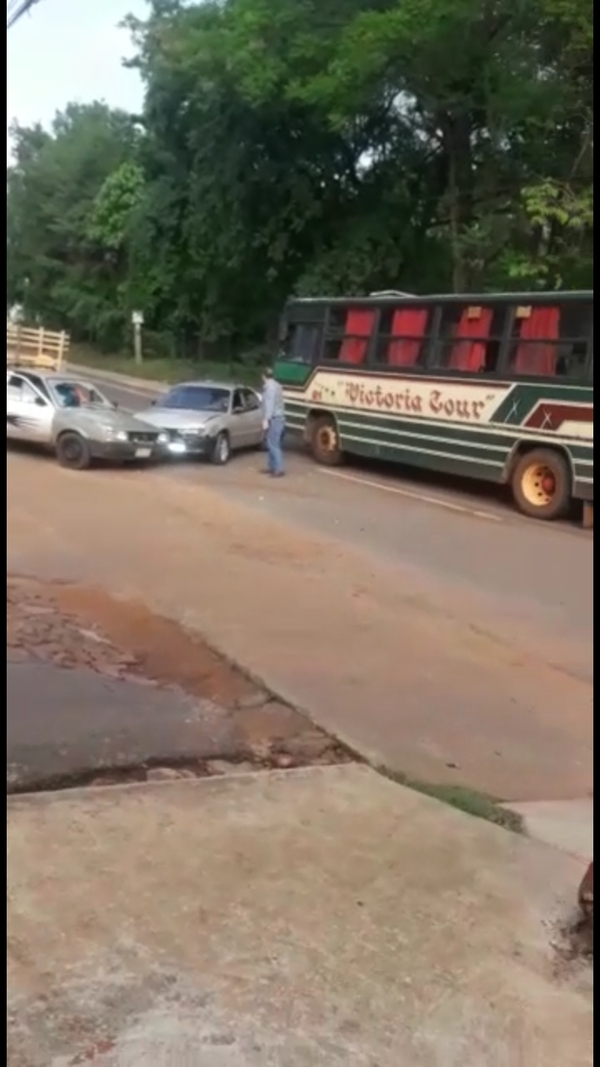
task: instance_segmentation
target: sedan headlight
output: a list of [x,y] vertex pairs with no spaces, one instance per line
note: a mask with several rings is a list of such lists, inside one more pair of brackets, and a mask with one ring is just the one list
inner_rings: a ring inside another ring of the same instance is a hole
[[111,425],[104,425],[99,427],[99,431],[106,441],[118,441],[123,442],[128,440],[128,436],[126,432],[121,430],[117,431]]
[[163,445],[168,443],[169,439],[169,435],[166,433],[162,432],[158,434],[158,438],[157,439],[159,444]]

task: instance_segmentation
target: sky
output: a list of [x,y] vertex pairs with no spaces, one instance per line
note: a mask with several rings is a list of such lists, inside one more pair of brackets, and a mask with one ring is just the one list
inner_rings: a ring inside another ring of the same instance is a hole
[[30,125],[38,121],[48,128],[56,112],[72,101],[84,103],[102,99],[111,106],[135,112],[141,108],[143,89],[137,72],[124,69],[121,60],[133,52],[127,31],[118,28],[118,24],[129,12],[142,19],[147,13],[146,0],[39,0],[7,34],[7,160],[10,156],[8,128],[14,118],[24,125]]

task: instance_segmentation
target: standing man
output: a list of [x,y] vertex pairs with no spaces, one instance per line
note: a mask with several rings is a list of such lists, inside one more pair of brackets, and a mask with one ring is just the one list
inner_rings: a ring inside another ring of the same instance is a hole
[[266,369],[263,374],[263,428],[265,433],[268,456],[268,469],[264,472],[273,477],[280,477],[284,475],[282,448],[282,440],[285,427],[284,400],[281,385],[274,379],[272,369]]

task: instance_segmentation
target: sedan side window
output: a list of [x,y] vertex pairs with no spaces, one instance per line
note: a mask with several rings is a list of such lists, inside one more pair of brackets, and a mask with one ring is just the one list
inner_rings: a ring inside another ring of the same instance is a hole
[[19,401],[34,404],[39,398],[36,392],[26,380],[16,375],[12,375],[8,382],[8,386],[11,390],[13,397]]
[[20,395],[22,390],[25,383],[24,379],[20,376],[15,374],[11,374],[8,378],[7,382],[7,386],[13,390],[18,391]]
[[237,389],[234,391],[233,402],[233,413],[241,413],[245,411],[246,407],[244,401],[243,391],[241,389]]
[[250,388],[243,390],[245,405],[245,409],[248,411],[254,411],[259,409],[261,405],[257,396]]
[[30,373],[27,378],[31,384],[44,398],[46,400],[50,402],[50,395],[46,386],[42,378],[39,377]]

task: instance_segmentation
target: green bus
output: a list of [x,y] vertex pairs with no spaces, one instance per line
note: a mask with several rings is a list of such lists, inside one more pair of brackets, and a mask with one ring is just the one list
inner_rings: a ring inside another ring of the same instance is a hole
[[388,293],[361,298],[291,299],[285,309],[275,373],[284,390],[287,426],[303,433],[315,459],[321,464],[338,465],[348,453],[511,485],[516,505],[527,515],[550,520],[566,513],[573,498],[593,501],[593,292],[418,296]]

